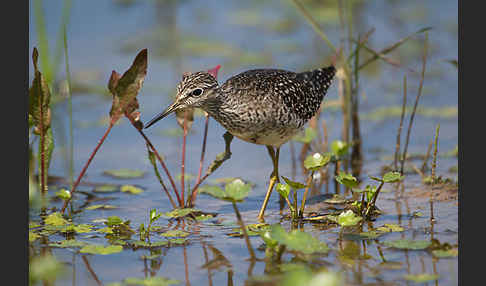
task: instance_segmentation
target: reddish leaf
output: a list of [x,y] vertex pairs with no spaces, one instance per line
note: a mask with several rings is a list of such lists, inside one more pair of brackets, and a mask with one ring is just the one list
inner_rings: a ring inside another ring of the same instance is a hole
[[112,107],[110,111],[111,122],[114,123],[123,115],[127,116],[136,126],[138,128],[142,126],[141,122],[139,122],[140,113],[138,111],[139,105],[136,97],[143,84],[147,71],[147,49],[143,49],[136,57],[131,66],[121,77],[116,71],[113,71],[108,84],[108,88],[113,95]]
[[213,77],[217,79],[218,72],[221,67],[221,65],[217,65],[217,66],[213,68],[208,70],[208,74],[209,72]]

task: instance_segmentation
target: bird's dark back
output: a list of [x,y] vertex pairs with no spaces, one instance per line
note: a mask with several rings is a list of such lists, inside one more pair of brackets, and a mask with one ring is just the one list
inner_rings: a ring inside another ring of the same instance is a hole
[[267,100],[274,101],[277,105],[283,102],[286,110],[288,109],[303,120],[307,120],[314,116],[322,101],[331,83],[336,71],[334,67],[330,67],[299,73],[278,69],[259,69],[249,70],[234,76],[227,80],[221,87],[222,92],[242,100],[248,99],[248,101],[257,102],[261,99],[266,98]]

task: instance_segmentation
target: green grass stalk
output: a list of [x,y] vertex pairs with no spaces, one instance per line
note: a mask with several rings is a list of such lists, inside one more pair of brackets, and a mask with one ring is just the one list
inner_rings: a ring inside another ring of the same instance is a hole
[[419,100],[422,94],[423,84],[425,75],[425,71],[427,59],[428,39],[428,32],[425,33],[424,49],[422,63],[422,69],[420,82],[418,92],[415,101],[413,110],[411,115],[407,133],[407,135],[403,153],[402,158],[400,173],[403,174],[405,159],[406,161],[407,152],[413,121],[417,108]]
[[407,80],[406,75],[404,75],[403,84],[404,89],[403,98],[402,109],[399,126],[397,133],[396,148],[394,158],[394,162],[393,164],[394,170],[397,170],[397,164],[400,152],[401,137],[401,133],[403,125],[403,121],[405,113],[406,106],[407,90]]
[[439,123],[436,128],[435,138],[434,147],[433,159],[431,169],[431,175],[433,180],[435,181],[436,175],[437,160],[438,148],[438,141],[440,125]]

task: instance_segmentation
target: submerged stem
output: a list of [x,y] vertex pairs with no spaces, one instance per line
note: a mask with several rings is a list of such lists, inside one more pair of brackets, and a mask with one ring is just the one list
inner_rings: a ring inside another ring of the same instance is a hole
[[233,200],[232,204],[239,224],[244,236],[246,244],[252,260],[256,259],[256,257],[253,249],[250,242],[249,237],[247,233],[246,228],[243,221],[240,213],[237,207],[235,202]]
[[114,123],[110,121],[109,125],[107,129],[95,148],[91,154],[88,160],[82,170],[76,181],[73,186],[70,197],[64,201],[64,204],[61,210],[61,213],[64,213],[66,207],[69,202],[73,197],[77,187],[78,186],[88,167],[98,150],[101,146],[111,130],[114,125]]

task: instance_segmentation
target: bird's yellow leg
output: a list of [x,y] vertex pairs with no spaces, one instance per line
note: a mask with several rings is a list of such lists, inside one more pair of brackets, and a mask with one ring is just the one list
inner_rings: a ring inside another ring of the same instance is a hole
[[267,145],[267,149],[270,156],[272,160],[274,167],[274,169],[271,175],[270,181],[263,204],[260,210],[258,217],[259,220],[263,220],[265,210],[272,192],[275,183],[279,182],[278,167],[279,151],[279,147],[276,148],[276,153],[273,148],[274,147],[268,146]]

